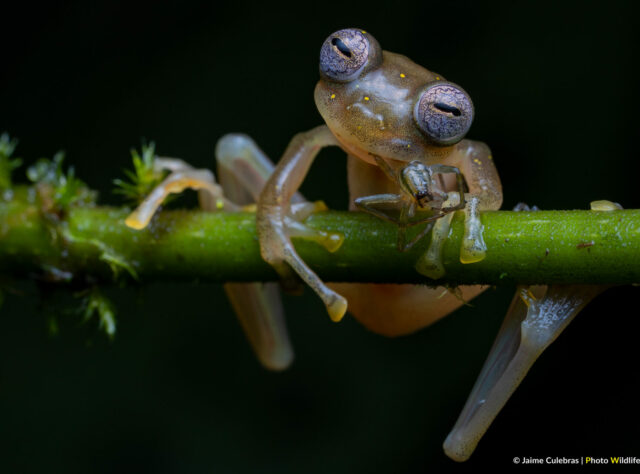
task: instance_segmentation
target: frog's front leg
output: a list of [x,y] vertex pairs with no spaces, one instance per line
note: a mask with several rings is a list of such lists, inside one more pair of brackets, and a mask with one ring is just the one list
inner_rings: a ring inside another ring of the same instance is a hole
[[[418,260],[415,265],[415,269],[420,273],[433,279],[437,279],[442,278],[445,274],[445,270],[442,261],[442,252],[445,241],[448,236],[453,213],[449,213],[437,220],[433,227],[431,239],[427,250]],[[460,194],[456,192],[450,192],[447,200],[443,203],[443,207],[456,207],[460,202]]]
[[[486,289],[486,286],[461,286],[454,292],[442,287],[433,288],[423,285],[400,284],[342,283],[331,283],[330,287],[347,298],[350,312],[357,320],[370,330],[388,337],[395,337],[412,333],[435,322],[460,307],[465,301],[469,301]],[[349,209],[354,210],[361,207],[356,205],[356,201],[372,196],[398,196],[396,183],[390,180],[382,168],[365,162],[351,154],[348,158],[348,174],[350,201]],[[392,202],[384,219],[397,223],[398,212],[394,211]],[[435,225],[447,216],[435,220]],[[374,211],[380,210],[378,206]]]
[[456,147],[456,151],[451,164],[459,168],[465,179],[469,189],[469,193],[465,198],[467,204],[465,208],[465,231],[461,248],[460,259],[461,263],[473,263],[484,259],[487,249],[482,237],[483,227],[480,220],[479,211],[499,209],[502,203],[502,189],[500,181],[490,150],[486,144],[471,140],[463,140]]
[[[397,242],[398,250],[402,252],[408,251],[430,231],[433,226],[433,220],[439,217],[439,213],[434,213],[427,217],[415,217],[416,206],[414,202],[402,194],[377,194],[379,195],[366,196],[355,199],[354,204],[357,209],[370,214],[394,224],[398,227],[398,235]],[[428,224],[419,233],[408,242],[406,242],[406,233],[407,227],[422,224],[424,223]]]
[[[442,221],[446,221],[447,225],[444,238],[448,232],[448,223],[452,216],[447,214],[464,207],[464,201],[459,200],[464,194],[464,183],[463,178],[458,169],[454,167],[438,164],[428,166],[417,160],[402,166],[392,165],[379,156],[375,156],[376,163],[392,182],[398,181],[402,194],[381,194],[359,197],[354,200],[355,207],[363,211],[393,223],[398,226],[398,247],[401,252],[409,249],[430,231],[434,227],[434,236],[432,242],[439,237],[435,229],[443,227]],[[406,231],[407,227],[424,223],[429,224],[408,243],[406,243]],[[445,185],[443,176],[454,174],[458,191],[448,194],[444,191]],[[441,247],[432,243],[430,250]]]
[[[482,235],[483,227],[480,218],[479,212],[483,210],[496,210],[500,208],[502,201],[502,187],[489,148],[483,143],[470,140],[462,140],[456,147],[455,151],[447,162],[451,166],[459,169],[468,187],[468,193],[464,193],[465,213],[464,233],[460,251],[460,262],[465,263],[474,263],[484,259],[487,251]],[[441,252],[434,248],[430,248],[417,264],[415,269],[431,278],[440,278],[445,274],[441,259]],[[443,240],[441,236],[447,237],[449,229],[449,221],[443,221],[434,231],[434,237],[431,241],[437,244]],[[449,200],[454,193],[449,191]]]
[[339,321],[347,310],[347,300],[329,288],[321,280],[304,262],[297,253],[291,242],[292,235],[316,238],[318,233],[303,226],[292,217],[291,200],[302,182],[319,150],[325,146],[337,145],[337,141],[327,126],[320,126],[307,132],[295,135],[263,190],[258,201],[257,218],[257,226],[262,256],[279,274],[285,284],[295,282],[294,272],[312,288],[323,301],[332,320]]

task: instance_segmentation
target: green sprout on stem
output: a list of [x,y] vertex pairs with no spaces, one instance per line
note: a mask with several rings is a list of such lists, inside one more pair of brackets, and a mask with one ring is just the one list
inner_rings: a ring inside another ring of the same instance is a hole
[[11,158],[12,155],[17,145],[18,141],[15,139],[10,139],[9,135],[5,132],[0,135],[0,190],[11,188],[11,174],[13,170],[21,165],[22,161],[18,158]]
[[112,302],[100,291],[98,287],[92,287],[84,297],[81,309],[84,314],[84,322],[89,322],[96,313],[98,320],[98,327],[111,339],[115,338],[116,328],[116,324],[115,309]]
[[117,178],[113,181],[116,186],[115,193],[123,195],[125,199],[135,205],[140,204],[145,198],[166,176],[166,172],[157,170],[154,165],[156,156],[155,151],[155,143],[150,141],[149,145],[143,143],[140,154],[136,149],[131,149],[131,154],[134,167],[133,171],[126,169],[123,171],[129,180],[128,182]]
[[27,169],[27,177],[38,186],[43,193],[40,193],[51,199],[50,207],[60,210],[66,210],[72,205],[89,205],[94,204],[97,197],[97,192],[89,189],[84,182],[75,177],[74,167],[69,167],[66,174],[63,170],[62,165],[64,158],[64,152],[58,152],[52,160],[46,159],[40,159],[32,166]]

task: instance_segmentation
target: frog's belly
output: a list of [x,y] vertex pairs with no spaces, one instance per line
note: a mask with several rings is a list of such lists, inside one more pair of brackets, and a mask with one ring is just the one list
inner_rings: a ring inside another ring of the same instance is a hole
[[359,322],[372,331],[388,337],[392,337],[409,334],[429,325],[452,312],[462,305],[464,301],[469,301],[489,287],[480,285],[459,287],[461,295],[455,295],[451,293],[444,287],[431,288],[423,285],[399,284],[343,283],[332,283],[327,285],[346,298],[348,302],[348,310]]

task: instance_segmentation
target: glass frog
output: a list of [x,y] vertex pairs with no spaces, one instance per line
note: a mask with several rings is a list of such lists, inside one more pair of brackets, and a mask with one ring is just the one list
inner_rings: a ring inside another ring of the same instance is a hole
[[[126,220],[128,227],[144,229],[167,194],[189,188],[198,189],[202,208],[212,211],[234,210],[255,204],[258,233],[262,257],[277,270],[284,288],[297,286],[300,279],[307,283],[323,301],[332,320],[339,321],[347,310],[370,330],[388,336],[405,335],[435,322],[484,290],[484,286],[461,286],[456,293],[420,285],[394,284],[324,283],[298,255],[291,241],[292,237],[314,240],[331,252],[340,249],[342,235],[309,228],[303,223],[310,214],[326,208],[320,203],[310,203],[297,191],[320,149],[330,146],[340,146],[348,155],[349,206],[395,223],[398,227],[398,243],[401,250],[415,244],[416,238],[406,243],[406,227],[427,222],[418,239],[431,232],[429,248],[415,264],[417,271],[435,280],[444,275],[441,252],[454,210],[465,210],[465,233],[460,251],[461,262],[470,264],[482,260],[487,250],[483,240],[479,211],[499,209],[502,202],[501,184],[488,146],[464,138],[472,123],[474,110],[470,97],[462,88],[401,55],[383,51],[372,34],[353,28],[336,31],[326,39],[320,50],[320,80],[315,87],[315,103],[326,124],[295,136],[276,167],[247,135],[229,134],[219,140],[216,149],[220,186],[208,170],[196,170],[180,159],[158,158],[155,165],[171,173]],[[540,353],[553,341],[576,313],[600,290],[582,286],[560,287],[520,289],[513,302],[493,348],[459,420],[444,444],[446,454],[459,462],[468,458],[492,421]],[[225,290],[260,361],[269,369],[282,370],[292,362],[293,354],[286,329],[277,284],[276,283],[226,283]]]

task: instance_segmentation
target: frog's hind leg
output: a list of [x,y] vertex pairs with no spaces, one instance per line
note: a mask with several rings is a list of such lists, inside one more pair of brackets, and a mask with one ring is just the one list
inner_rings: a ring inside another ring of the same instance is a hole
[[[247,337],[258,358],[265,367],[274,370],[286,369],[292,362],[294,355],[286,326],[278,283],[253,283],[225,283],[224,288]],[[229,134],[222,137],[216,145],[216,154],[218,175],[226,196],[235,203],[246,205],[255,203],[265,183],[274,169],[274,165],[250,137],[243,134]],[[306,204],[302,195],[296,195],[295,201]]]
[[466,461],[494,419],[523,379],[537,358],[558,336],[585,305],[607,287],[592,285],[553,285],[522,288],[517,292],[482,370],[460,415],[453,429],[444,442],[445,453],[455,461]]
[[[535,286],[518,289],[486,361],[459,418],[444,444],[445,453],[454,460],[463,461],[469,458],[481,438],[504,405],[523,379],[537,358],[558,336],[581,310],[586,305],[596,296],[609,287],[608,285],[554,285],[550,286]],[[591,211],[612,212],[623,208],[618,203],[603,200],[591,202]],[[520,202],[513,211],[538,211],[536,206],[530,207]]]
[[[141,229],[147,226],[150,220],[169,193],[180,193],[187,188],[198,190],[200,205],[206,211],[237,210],[242,206],[252,203],[273,169],[273,165],[251,139],[242,135],[227,135],[220,140],[216,150],[220,176],[220,185],[216,183],[214,176],[209,170],[195,169],[182,160],[170,158],[156,158],[154,165],[157,171],[169,170],[170,174],[149,195],[127,219],[126,223],[129,227]],[[287,368],[293,360],[293,351],[287,332],[278,286],[274,283],[228,283],[224,285],[225,291],[253,349],[262,364],[273,371]]]
[[169,175],[159,184],[125,220],[127,226],[138,230],[146,227],[153,216],[169,194],[178,194],[189,188],[199,190],[199,198],[202,208],[209,210],[219,210],[223,208],[230,210],[236,210],[237,206],[225,198],[221,186],[217,184],[211,171],[204,169],[195,169],[181,159],[156,157],[154,161],[154,171],[159,173],[166,170],[170,171]]
[[278,284],[273,282],[252,282],[250,283],[227,283],[223,286],[226,294],[256,355],[264,367],[273,370],[284,370],[290,365],[294,358],[294,354],[286,326],[279,288]]

